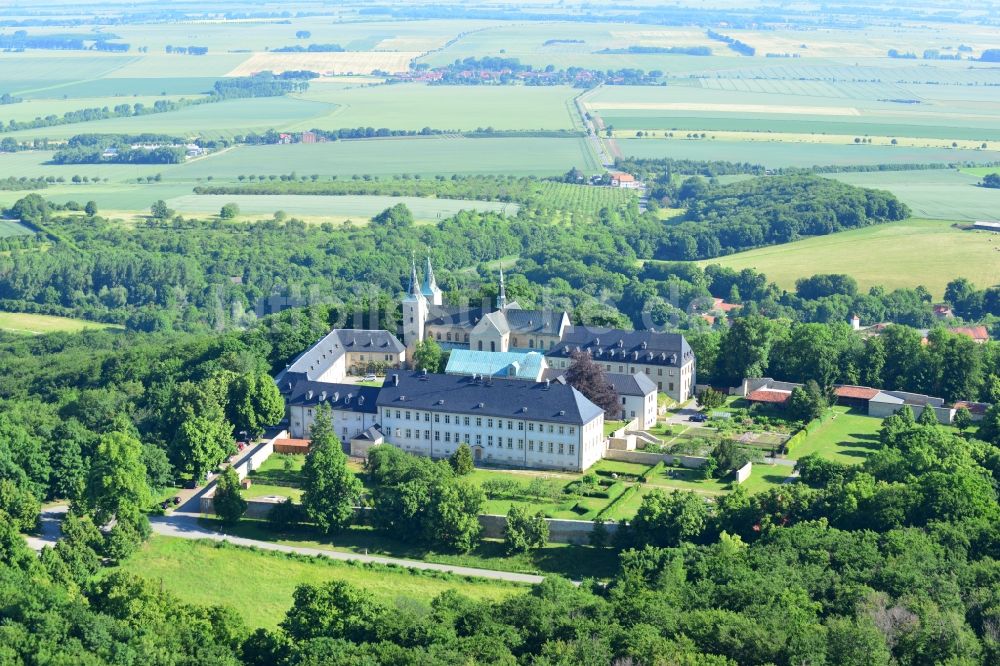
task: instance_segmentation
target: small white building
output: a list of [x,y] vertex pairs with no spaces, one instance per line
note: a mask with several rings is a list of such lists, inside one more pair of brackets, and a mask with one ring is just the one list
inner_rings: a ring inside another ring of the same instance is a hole
[[657,419],[657,386],[644,372],[633,374],[623,374],[611,373],[606,375],[619,397],[622,408],[622,418],[627,421],[635,419],[639,429],[645,430],[655,426]]

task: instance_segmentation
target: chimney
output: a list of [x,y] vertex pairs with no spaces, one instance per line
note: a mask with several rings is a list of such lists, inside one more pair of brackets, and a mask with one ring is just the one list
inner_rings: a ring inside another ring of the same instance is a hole
[[546,379],[545,382],[545,390],[548,390],[550,387],[550,379]]
[[394,386],[398,387],[399,383],[399,375],[397,374],[393,374],[393,386]]

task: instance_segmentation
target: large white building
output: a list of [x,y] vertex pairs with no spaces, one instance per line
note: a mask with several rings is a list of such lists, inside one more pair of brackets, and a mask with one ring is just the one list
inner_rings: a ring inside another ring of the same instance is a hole
[[601,459],[604,452],[603,411],[570,386],[557,382],[530,382],[508,379],[480,378],[413,372],[392,373],[379,392],[377,402],[379,428],[388,442],[408,452],[438,458],[448,457],[463,443],[470,444],[476,461],[529,468],[582,471]]
[[572,354],[576,352],[586,352],[609,373],[624,374],[645,373],[656,385],[659,390],[678,402],[683,402],[694,396],[695,378],[695,356],[683,335],[676,333],[662,333],[651,331],[630,331],[582,326],[574,326],[566,330],[559,343],[545,353],[551,369],[567,369],[572,362]]
[[405,346],[392,334],[384,330],[334,329],[311,347],[294,359],[292,363],[275,378],[279,384],[305,380],[315,382],[341,382],[348,374],[363,375],[373,367],[400,368],[405,361]]
[[348,384],[317,382],[304,380],[285,385],[283,390],[288,415],[290,435],[294,438],[309,438],[316,413],[322,403],[330,409],[334,432],[343,441],[348,441],[360,433],[377,424],[376,401],[380,388]]

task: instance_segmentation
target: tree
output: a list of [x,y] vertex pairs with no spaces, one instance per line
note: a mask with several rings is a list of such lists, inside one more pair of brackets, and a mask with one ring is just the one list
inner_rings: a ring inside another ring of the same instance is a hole
[[932,407],[928,405],[923,408],[917,420],[917,424],[925,426],[936,426],[940,424],[935,411]]
[[190,414],[178,427],[171,445],[171,451],[178,464],[178,468],[191,473],[196,482],[203,482],[206,478],[207,473],[235,451],[235,447],[231,427],[225,420],[208,415],[198,415]]
[[528,515],[525,509],[518,505],[513,504],[508,511],[506,518],[506,525],[504,535],[505,546],[508,554],[523,552],[540,548],[547,544],[549,536],[549,527],[544,515],[541,511],[532,516]]
[[235,219],[240,213],[240,207],[235,203],[230,202],[221,207],[219,215],[221,219]]
[[230,384],[227,414],[237,432],[246,431],[252,438],[262,433],[265,427],[279,422],[284,415],[284,401],[276,385],[269,375],[263,372],[253,372],[240,375]]
[[577,351],[571,355],[572,361],[565,375],[566,381],[596,405],[604,410],[606,419],[616,419],[623,413],[620,398],[606,377],[603,368],[593,360],[589,352]]
[[307,515],[323,532],[332,533],[349,525],[354,517],[355,506],[359,503],[363,490],[363,483],[347,466],[347,458],[342,449],[342,444],[333,431],[330,411],[326,404],[317,409],[315,420],[311,429],[312,445],[302,470],[304,490],[301,502]]
[[723,393],[708,386],[705,390],[698,394],[698,403],[702,408],[711,410],[713,409],[717,409],[725,403],[725,397]]
[[985,175],[982,179],[981,186],[989,188],[1000,188],[1000,173],[991,173]]
[[158,200],[152,203],[150,210],[151,210],[152,217],[158,220],[164,220],[171,216],[172,212],[163,200]]
[[966,407],[962,407],[957,410],[956,411],[953,422],[955,427],[961,432],[964,433],[972,424],[972,419],[970,411]]
[[721,379],[731,386],[737,384],[747,377],[764,377],[769,366],[771,350],[775,340],[775,323],[759,315],[750,315],[735,319],[732,325],[726,332],[721,342],[719,352]]
[[977,434],[978,438],[991,443],[996,446],[1000,446],[1000,404],[995,404],[989,408],[980,424]]
[[293,595],[293,603],[280,626],[293,641],[304,641],[314,638],[347,639],[353,641],[362,641],[374,634],[386,609],[366,590],[359,589],[345,582],[336,580],[317,586],[306,584],[297,587]]
[[636,539],[641,543],[662,547],[676,547],[682,542],[697,538],[706,527],[709,512],[704,500],[692,492],[673,491],[669,495],[659,490],[655,490],[644,497],[631,526]]
[[414,349],[413,356],[413,361],[417,368],[432,373],[437,373],[443,370],[442,365],[443,353],[440,346],[433,337],[429,337],[424,340],[418,342]]
[[91,200],[86,203],[84,210],[86,214],[90,217],[94,217],[98,212],[98,207],[96,201]]
[[10,479],[0,479],[0,516],[4,516],[4,520],[11,522],[16,530],[24,532],[33,530],[37,522],[40,511],[40,502],[31,491],[20,486]]
[[98,444],[92,460],[86,488],[86,502],[97,524],[103,524],[114,518],[123,518],[124,514],[144,510],[151,502],[151,492],[148,486],[145,466],[142,462],[142,444],[137,438],[127,432],[115,431],[103,436]]
[[231,466],[222,472],[217,481],[215,493],[213,499],[213,504],[216,515],[221,519],[223,523],[231,525],[237,523],[247,510],[247,502],[242,496],[242,490],[239,478],[236,472]]
[[827,395],[814,380],[810,380],[802,387],[793,388],[787,407],[789,414],[798,419],[805,421],[810,421],[821,417],[829,406],[829,399]]
[[471,473],[474,469],[474,464],[472,452],[470,447],[467,443],[463,442],[459,446],[449,458],[449,462],[454,470],[460,477]]

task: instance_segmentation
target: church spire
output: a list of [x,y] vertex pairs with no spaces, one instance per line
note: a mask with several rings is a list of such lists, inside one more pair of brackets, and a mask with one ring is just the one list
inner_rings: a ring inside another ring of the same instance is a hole
[[496,305],[498,310],[503,310],[507,307],[507,303],[504,279],[502,267],[502,262],[500,262],[499,279],[499,290]]
[[420,296],[421,294],[420,285],[415,265],[415,259],[411,252],[411,275],[408,293],[411,296]]
[[433,289],[437,288],[436,282],[429,254],[426,259],[426,269],[425,280],[426,284],[429,289]]

